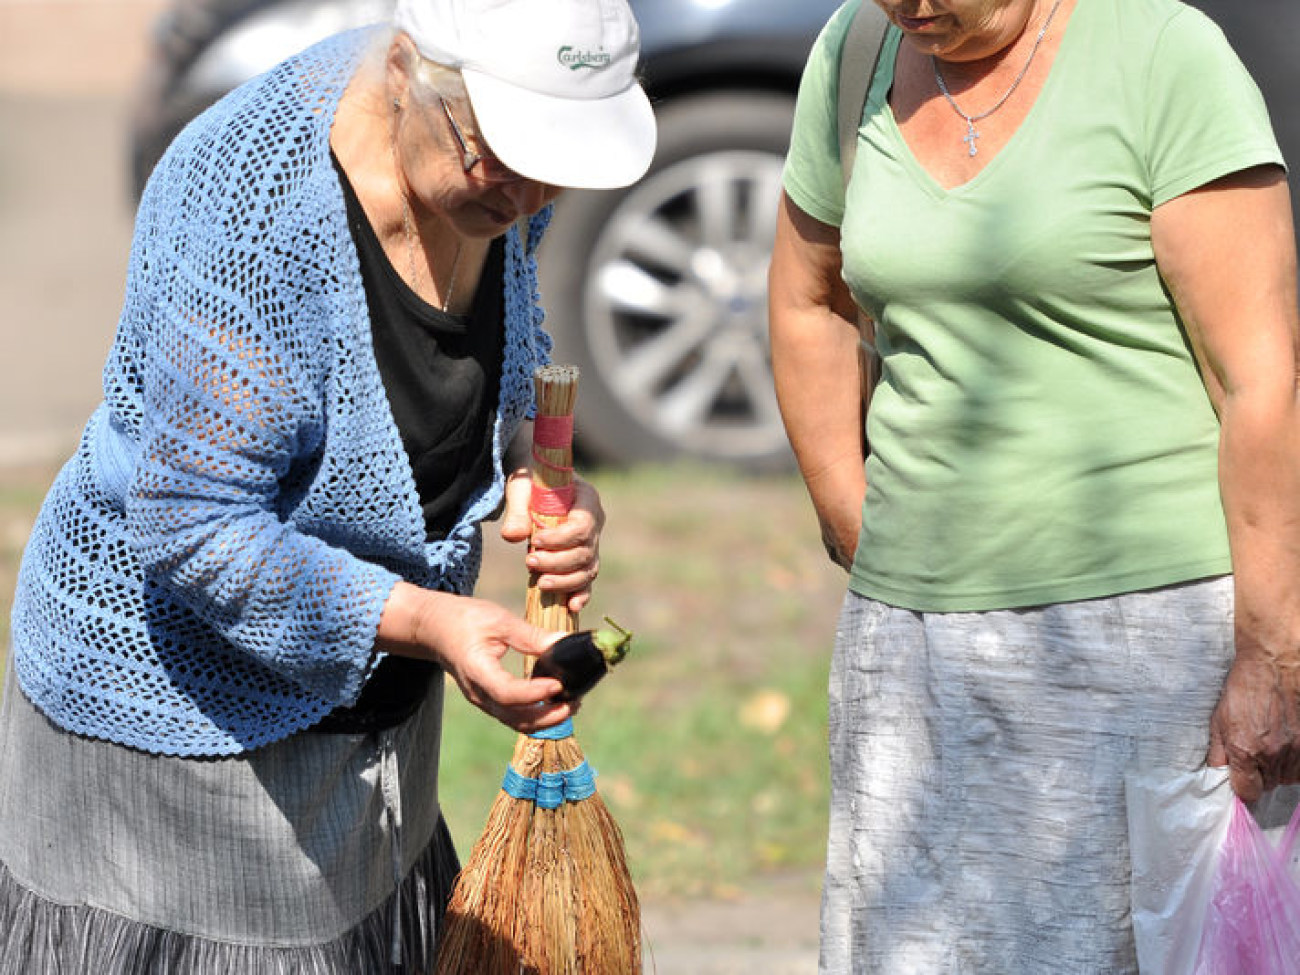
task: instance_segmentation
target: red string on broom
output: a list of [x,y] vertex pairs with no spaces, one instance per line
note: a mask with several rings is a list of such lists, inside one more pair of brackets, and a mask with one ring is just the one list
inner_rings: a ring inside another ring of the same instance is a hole
[[[572,508],[575,498],[575,488],[572,482],[573,465],[564,458],[570,457],[574,426],[574,415],[552,416],[539,413],[534,421],[533,442],[533,464],[535,472],[532,485],[530,507],[535,527],[544,527],[564,519]],[[555,404],[555,408],[562,408],[564,404]]]
[[[628,975],[641,972],[640,915],[636,893],[629,874],[621,831],[599,796],[582,751],[567,724],[537,736],[519,735],[505,780],[482,833],[459,876],[439,936],[436,975]],[[561,522],[573,505],[572,431],[578,372],[573,366],[546,366],[534,375],[538,412],[534,427],[532,516],[536,528]],[[530,622],[549,630],[577,631],[577,617],[567,609],[567,596],[539,590],[534,576],[529,582],[525,615]]]

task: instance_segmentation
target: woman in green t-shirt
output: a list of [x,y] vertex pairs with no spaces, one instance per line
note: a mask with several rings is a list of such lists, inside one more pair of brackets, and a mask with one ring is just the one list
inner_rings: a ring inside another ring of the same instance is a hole
[[[1170,777],[1222,765],[1244,799],[1300,780],[1300,586],[1300,406],[1295,246],[1285,171],[1258,90],[1214,24],[1175,0],[875,0],[892,21],[867,98],[848,190],[840,170],[835,108],[840,51],[859,2],[850,0],[827,25],[804,72],[770,276],[772,347],[777,390],[790,438],[834,558],[851,572],[831,681],[832,815],[823,925],[824,972],[1135,972],[1124,784],[1126,776]],[[854,304],[872,318],[881,372],[866,416],[870,456],[863,451]]]

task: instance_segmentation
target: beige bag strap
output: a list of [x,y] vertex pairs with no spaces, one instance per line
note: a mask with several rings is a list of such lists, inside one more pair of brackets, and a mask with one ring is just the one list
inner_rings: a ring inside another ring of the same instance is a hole
[[[883,11],[871,0],[862,0],[845,37],[841,55],[837,94],[837,106],[840,159],[846,197],[855,162],[858,137],[870,85],[879,61],[889,23]],[[866,409],[879,376],[879,363],[874,343],[874,322],[859,308],[858,325],[860,335],[859,360],[864,420]],[[868,450],[864,426],[864,452]]]
[[883,11],[871,0],[862,0],[845,37],[841,55],[837,94],[838,126],[841,165],[846,189],[850,181],[857,148],[857,135],[862,119],[869,87],[877,66],[889,23]]

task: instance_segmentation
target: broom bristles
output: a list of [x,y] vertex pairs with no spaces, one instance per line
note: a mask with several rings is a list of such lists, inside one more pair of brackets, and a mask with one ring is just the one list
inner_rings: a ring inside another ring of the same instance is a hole
[[[483,832],[460,873],[440,932],[436,975],[630,975],[641,971],[640,912],[625,853],[621,830],[597,793],[547,809],[530,800],[516,798],[502,789],[491,808]],[[544,773],[566,773],[581,766],[586,759],[575,738],[535,739],[523,734],[517,739],[511,764],[517,775],[536,780]],[[570,417],[575,406],[578,371],[569,365],[540,368],[534,376],[539,416]],[[532,578],[528,588],[525,615],[530,622],[547,629],[573,631],[578,627],[564,595],[540,591]],[[572,452],[569,446],[534,445],[534,482],[546,491],[564,487],[572,482]],[[563,518],[534,514],[539,525],[556,524]]]
[[[587,799],[562,805],[554,810],[537,810],[529,850],[529,860],[520,897],[519,932],[524,970],[562,973],[623,973],[640,971],[640,929],[639,908],[625,858],[621,831],[597,794]],[[575,768],[584,761],[583,752],[574,738],[547,743],[544,771],[555,772]]]
[[[641,971],[639,905],[626,860],[621,831],[598,794],[547,810],[501,791],[494,803],[482,834],[460,874],[439,937],[437,975],[622,975]],[[585,757],[574,737],[548,742],[520,735],[511,764],[522,775],[533,778],[578,767]]]

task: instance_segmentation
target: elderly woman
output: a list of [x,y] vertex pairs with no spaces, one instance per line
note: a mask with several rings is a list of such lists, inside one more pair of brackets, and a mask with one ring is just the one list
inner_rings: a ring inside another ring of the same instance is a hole
[[[536,295],[535,251],[560,186],[613,187],[639,179],[654,152],[654,116],[634,76],[639,33],[624,0],[402,0],[393,30],[369,29],[328,39],[233,93],[187,128],[160,164],[141,202],[124,310],[104,375],[105,398],[44,505],[25,554],[13,614],[13,651],[0,732],[0,973],[150,974],[429,972],[440,918],[458,864],[439,810],[437,778],[444,672],[483,710],[516,730],[540,730],[569,716],[555,681],[515,678],[502,664],[508,650],[537,655],[554,636],[471,594],[481,551],[481,523],[505,504],[501,533],[514,542],[530,537],[527,477],[505,477],[501,455],[531,403],[531,373],[548,355]],[[583,485],[567,523],[533,533],[527,561],[543,589],[567,593],[574,610],[589,599],[603,514],[593,490]],[[585,54],[581,72],[556,57],[565,47]]]
[[[1246,800],[1300,777],[1300,465],[1295,244],[1282,162],[1258,91],[1214,25],[1176,0],[877,0],[891,22],[867,99],[850,187],[844,191],[836,133],[836,71],[855,0],[836,13],[810,57],[798,106],[771,275],[772,344],[778,392],[791,440],[830,545],[851,573],[831,677],[832,818],[823,914],[823,973],[1123,973],[1137,970],[1130,918],[1125,776],[1174,776],[1210,764],[1231,766],[1231,785]],[[864,458],[856,361],[855,302],[873,318],[881,377],[870,400]]]

